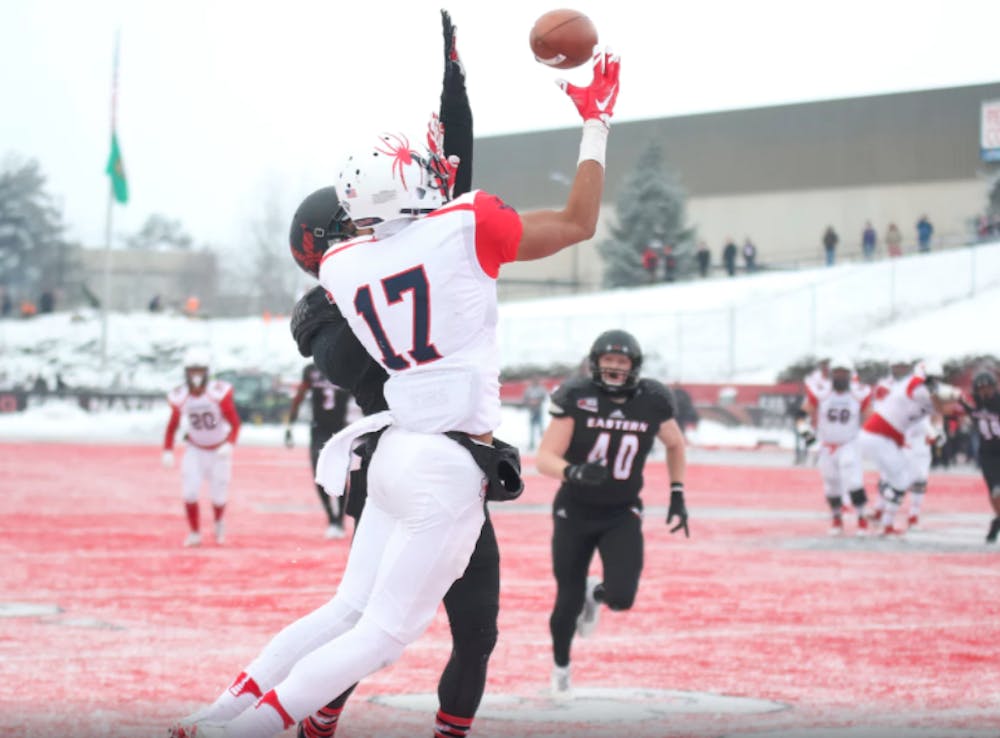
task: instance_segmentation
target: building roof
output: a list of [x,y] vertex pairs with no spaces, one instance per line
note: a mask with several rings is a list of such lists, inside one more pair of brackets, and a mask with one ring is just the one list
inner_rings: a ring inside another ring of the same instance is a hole
[[[666,165],[679,176],[680,184],[693,198],[758,192],[865,186],[880,184],[972,179],[988,167],[980,161],[980,103],[1000,98],[1000,83],[987,84],[708,113],[613,124],[609,145],[605,202],[614,201],[623,178],[633,169],[641,153],[652,142],[660,143]],[[566,128],[475,139],[475,186],[504,197],[513,206],[527,209],[562,204],[578,156],[579,130]]]

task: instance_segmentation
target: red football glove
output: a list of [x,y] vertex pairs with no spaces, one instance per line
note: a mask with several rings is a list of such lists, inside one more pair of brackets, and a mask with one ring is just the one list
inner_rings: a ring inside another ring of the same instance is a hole
[[572,100],[584,121],[595,119],[609,126],[619,90],[620,57],[607,49],[603,51],[596,49],[593,59],[594,77],[589,87],[577,87],[564,80],[557,80],[557,84]]

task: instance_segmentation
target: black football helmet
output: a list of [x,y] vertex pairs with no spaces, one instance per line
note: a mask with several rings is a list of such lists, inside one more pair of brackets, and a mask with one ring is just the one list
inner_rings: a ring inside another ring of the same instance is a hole
[[978,401],[991,397],[997,393],[998,389],[998,381],[996,376],[992,371],[985,370],[977,373],[974,377],[972,383],[972,389],[973,397]]
[[[638,384],[640,371],[643,357],[641,347],[633,335],[623,330],[616,329],[607,331],[599,335],[592,345],[589,355],[589,365],[592,381],[603,391],[609,394],[628,394],[634,391]],[[600,357],[612,353],[624,355],[631,359],[632,364],[624,382],[619,385],[609,384],[604,380],[599,364]]]
[[331,242],[345,239],[354,235],[355,229],[340,201],[333,186],[318,189],[306,197],[298,207],[292,220],[289,237],[292,256],[300,268],[312,276],[317,278],[321,259]]

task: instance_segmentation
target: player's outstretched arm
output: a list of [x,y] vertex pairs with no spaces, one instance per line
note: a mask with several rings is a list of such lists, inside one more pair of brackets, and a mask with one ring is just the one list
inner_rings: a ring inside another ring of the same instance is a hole
[[522,218],[523,230],[517,257],[518,261],[534,260],[548,256],[572,245],[592,238],[596,230],[604,184],[604,168],[606,145],[610,122],[619,91],[620,58],[608,50],[595,52],[592,83],[586,87],[578,87],[561,80],[559,85],[570,98],[583,119],[583,132],[577,169],[565,207],[561,210],[542,210],[524,214]]
[[674,533],[682,529],[689,538],[688,517],[684,496],[684,482],[686,471],[686,444],[683,434],[676,420],[671,418],[661,424],[657,437],[664,443],[666,450],[668,472],[671,483],[671,491],[667,519],[667,524],[672,526],[670,532]]

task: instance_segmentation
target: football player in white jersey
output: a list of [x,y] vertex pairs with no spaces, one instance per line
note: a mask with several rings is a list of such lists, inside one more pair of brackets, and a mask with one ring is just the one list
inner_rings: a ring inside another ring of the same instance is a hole
[[240,420],[234,404],[232,386],[225,381],[209,378],[209,360],[207,351],[193,347],[187,351],[183,360],[185,383],[171,390],[167,397],[171,411],[165,434],[162,459],[165,469],[174,467],[174,444],[176,432],[183,422],[185,426],[184,438],[187,443],[181,466],[183,496],[189,528],[189,532],[184,542],[185,547],[201,545],[199,502],[199,492],[203,484],[207,483],[213,510],[215,541],[221,545],[225,538],[224,515],[232,466],[232,448],[236,442],[240,427]]
[[832,514],[831,535],[840,535],[844,532],[843,519],[844,500],[848,498],[857,513],[857,534],[863,535],[869,525],[864,511],[867,499],[863,483],[863,469],[858,437],[862,423],[870,413],[871,389],[866,385],[851,381],[854,375],[853,363],[848,358],[838,357],[830,360],[830,383],[823,385],[807,385],[804,409],[809,415],[815,427],[818,444],[818,465],[823,482],[826,500]]
[[882,525],[881,536],[901,535],[903,530],[894,526],[894,518],[906,492],[916,480],[915,470],[906,450],[907,435],[914,426],[922,426],[928,416],[941,413],[946,401],[951,399],[955,389],[942,381],[943,369],[938,361],[926,360],[923,365],[923,371],[895,381],[877,403],[874,411],[862,427],[861,442],[863,454],[877,466],[882,482],[880,490],[883,500],[883,508],[880,516]]
[[[440,128],[433,120],[423,148],[403,134],[379,134],[348,156],[334,185],[345,210],[343,221],[330,229],[357,229],[357,236],[316,255],[320,281],[332,296],[361,344],[389,375],[383,391],[390,410],[365,417],[335,435],[322,451],[316,477],[326,490],[343,488],[353,441],[362,434],[384,429],[368,466],[368,498],[338,591],[330,602],[292,625],[309,630],[312,641],[293,653],[269,645],[254,663],[267,663],[268,669],[249,667],[263,696],[225,706],[235,717],[221,724],[197,723],[197,737],[264,738],[277,735],[308,716],[363,677],[396,661],[429,625],[444,594],[465,569],[484,523],[483,499],[504,481],[483,459],[493,458],[493,432],[500,419],[496,281],[501,263],[542,258],[594,236],[603,192],[605,152],[610,120],[618,94],[619,58],[607,51],[595,52],[592,83],[586,87],[560,83],[584,120],[577,170],[564,209],[519,214],[496,196],[476,189],[452,201],[450,192],[456,163],[441,156]],[[175,726],[174,736],[193,735]]]
[[[932,445],[936,443],[941,433],[939,415],[929,415],[921,421],[910,426],[905,436],[904,455],[911,467],[913,481],[909,489],[910,495],[910,508],[908,520],[908,528],[916,528],[919,524],[919,518],[926,491],[932,459]],[[914,371],[914,362],[901,356],[896,356],[890,360],[890,374],[879,382],[875,389],[875,405],[877,409],[889,394],[892,387],[898,383],[905,383]],[[879,494],[872,518],[875,522],[879,522],[884,511],[886,495]],[[887,484],[884,480],[880,480],[880,490],[884,490]],[[922,372],[922,367],[916,369]]]

